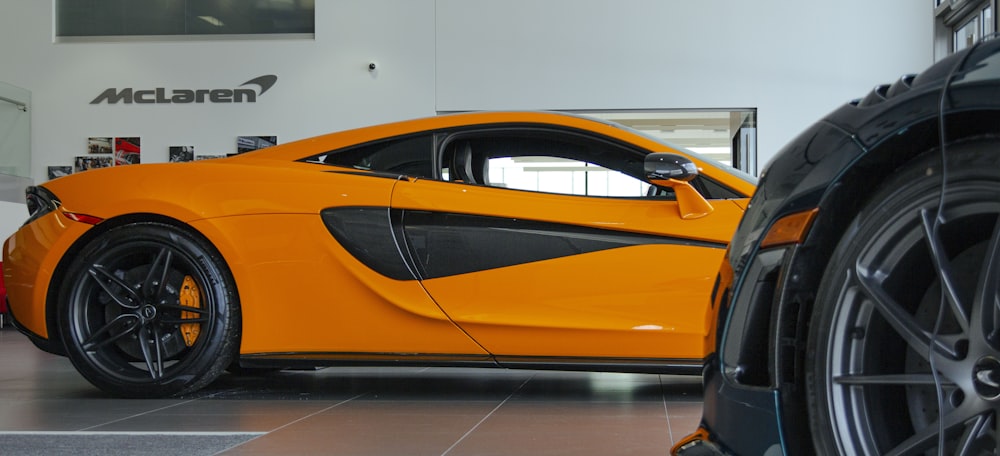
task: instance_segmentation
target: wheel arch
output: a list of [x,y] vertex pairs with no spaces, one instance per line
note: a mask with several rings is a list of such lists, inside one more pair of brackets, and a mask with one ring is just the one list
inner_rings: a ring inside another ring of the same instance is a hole
[[50,341],[58,341],[53,348],[63,348],[63,339],[58,322],[59,316],[57,312],[58,306],[59,292],[73,258],[87,245],[93,240],[112,230],[126,225],[146,223],[167,225],[182,230],[191,235],[198,237],[214,250],[217,255],[222,258],[236,286],[233,292],[239,304],[239,287],[235,280],[236,275],[220,249],[209,237],[191,225],[172,217],[151,213],[130,213],[103,220],[74,241],[71,247],[66,250],[53,271],[49,281],[45,304],[46,312],[46,324]]
[[[856,216],[871,199],[874,191],[899,169],[917,156],[941,148],[939,118],[935,117],[908,126],[878,142],[843,171],[829,185],[818,206],[820,210],[806,238],[796,251],[785,273],[784,288],[781,295],[782,304],[777,323],[779,328],[793,328],[808,322],[811,316],[816,291],[827,267],[827,263],[838,243],[849,231]],[[1000,139],[1000,110],[966,110],[945,115],[945,137],[948,145],[982,137],[996,136]],[[798,330],[794,335],[796,359],[787,368],[777,370],[778,382],[783,383],[793,382],[802,386],[805,345],[809,330]]]

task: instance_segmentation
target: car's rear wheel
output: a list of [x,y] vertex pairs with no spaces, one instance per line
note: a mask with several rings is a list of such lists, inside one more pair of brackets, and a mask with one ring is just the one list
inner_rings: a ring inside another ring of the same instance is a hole
[[183,229],[159,223],[137,223],[112,229],[88,242],[70,264],[61,290],[58,309],[60,329],[68,355],[79,372],[94,385],[113,394],[126,397],[162,397],[180,395],[200,389],[218,377],[233,360],[238,349],[240,316],[234,282],[220,255],[206,240]]
[[951,145],[947,150],[946,184],[942,193],[940,153],[927,153],[890,178],[855,219],[838,245],[822,280],[811,321],[807,353],[807,386],[811,423],[818,454],[939,454],[995,454],[997,447],[1000,401],[1000,192],[1000,141],[993,138]]

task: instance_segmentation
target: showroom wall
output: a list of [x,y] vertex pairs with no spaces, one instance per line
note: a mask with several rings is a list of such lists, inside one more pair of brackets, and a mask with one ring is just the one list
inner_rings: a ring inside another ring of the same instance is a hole
[[[0,80],[32,91],[32,177],[43,183],[48,165],[71,165],[73,157],[84,154],[88,136],[140,136],[143,163],[167,161],[168,146],[194,146],[196,155],[234,153],[237,135],[276,135],[281,143],[330,131],[448,111],[490,109],[541,109],[596,110],[689,108],[758,108],[758,162],[763,163],[783,144],[818,117],[876,85],[932,63],[931,4],[909,0],[800,2],[793,0],[703,0],[692,2],[637,0],[317,0],[315,39],[53,43],[52,1],[0,0]],[[233,89],[261,75],[277,75],[277,83],[252,103],[90,103],[106,89]],[[0,207],[0,217],[24,217]],[[375,72],[368,71],[369,61],[378,64]]]

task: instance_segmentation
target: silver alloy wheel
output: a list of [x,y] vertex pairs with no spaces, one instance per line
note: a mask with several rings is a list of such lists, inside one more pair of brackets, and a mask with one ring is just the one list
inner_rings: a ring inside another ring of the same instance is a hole
[[938,154],[931,154],[891,179],[863,210],[840,243],[818,293],[807,357],[813,368],[808,384],[814,438],[821,454],[939,454],[992,454],[996,453],[1000,399],[1000,174],[993,142],[955,146],[950,152],[943,213],[938,214],[941,192]]

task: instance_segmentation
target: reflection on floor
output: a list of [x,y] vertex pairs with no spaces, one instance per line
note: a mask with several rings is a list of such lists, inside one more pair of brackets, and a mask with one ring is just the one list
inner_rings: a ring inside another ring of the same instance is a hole
[[700,378],[658,375],[443,368],[329,368],[317,371],[287,371],[254,378],[226,375],[193,397],[165,400],[126,400],[107,397],[80,377],[66,359],[37,351],[23,336],[9,327],[0,330],[0,455],[174,454],[187,456],[221,454],[446,455],[666,455],[672,443],[695,428],[701,413]]

